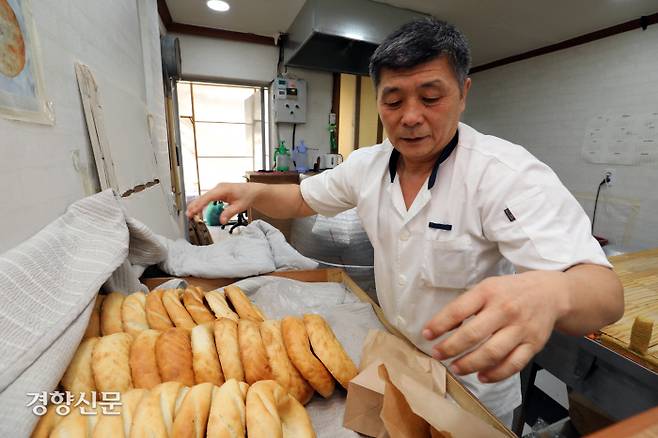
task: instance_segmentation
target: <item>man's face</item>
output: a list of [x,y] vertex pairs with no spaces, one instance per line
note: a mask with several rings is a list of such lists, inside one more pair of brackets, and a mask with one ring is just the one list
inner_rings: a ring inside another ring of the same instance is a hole
[[465,108],[466,95],[470,86],[470,78],[465,81],[463,92],[460,92],[459,85],[446,57],[442,57],[406,70],[381,69],[380,80],[377,92],[377,100],[378,110],[384,127],[392,143],[405,159],[413,161],[434,160],[442,149],[454,136],[461,114]]

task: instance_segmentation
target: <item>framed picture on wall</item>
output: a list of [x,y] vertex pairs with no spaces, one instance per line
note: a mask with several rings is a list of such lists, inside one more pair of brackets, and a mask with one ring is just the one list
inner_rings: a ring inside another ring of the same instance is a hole
[[0,0],[0,116],[11,119],[48,124],[54,124],[54,113],[51,102],[46,99],[44,92],[44,80],[40,57],[40,51],[34,24],[31,13],[29,0]]

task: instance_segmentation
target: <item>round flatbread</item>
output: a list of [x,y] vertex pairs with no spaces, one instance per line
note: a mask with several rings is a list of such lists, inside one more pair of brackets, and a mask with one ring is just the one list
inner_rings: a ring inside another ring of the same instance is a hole
[[26,57],[24,40],[22,34],[19,23],[13,10],[6,0],[0,0],[0,74],[10,77],[15,77],[22,71],[25,66]]

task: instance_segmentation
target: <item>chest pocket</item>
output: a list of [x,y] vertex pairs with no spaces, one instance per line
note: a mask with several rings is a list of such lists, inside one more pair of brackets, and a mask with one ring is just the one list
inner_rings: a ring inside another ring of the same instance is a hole
[[424,243],[424,256],[421,268],[420,276],[426,286],[441,288],[458,289],[464,289],[469,285],[469,281],[474,269],[474,256],[472,244],[468,235],[449,240],[437,240],[427,239]]

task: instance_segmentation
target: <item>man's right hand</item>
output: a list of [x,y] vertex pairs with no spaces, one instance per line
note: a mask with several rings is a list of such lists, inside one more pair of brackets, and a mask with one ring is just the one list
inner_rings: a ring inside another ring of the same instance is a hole
[[229,204],[221,213],[220,218],[220,223],[226,224],[230,218],[244,211],[253,204],[258,192],[262,188],[262,184],[250,183],[220,183],[209,191],[192,201],[188,206],[186,213],[189,219],[201,212],[206,205],[212,201],[222,201]]

